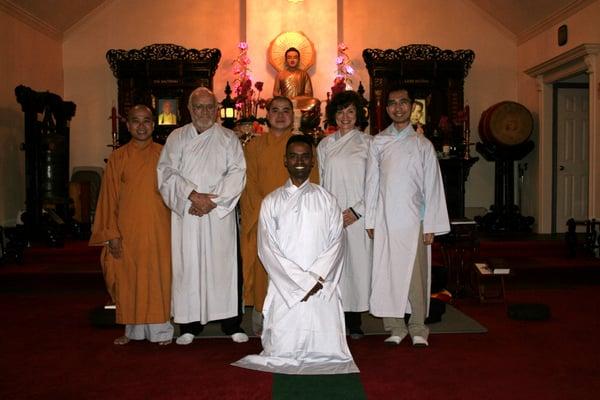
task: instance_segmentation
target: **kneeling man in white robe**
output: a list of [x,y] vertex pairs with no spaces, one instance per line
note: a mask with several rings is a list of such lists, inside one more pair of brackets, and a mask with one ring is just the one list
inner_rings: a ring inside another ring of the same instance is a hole
[[302,135],[294,135],[287,141],[284,162],[290,177],[286,184],[268,195],[263,201],[260,212],[258,231],[258,252],[269,277],[268,289],[263,309],[264,323],[262,338],[263,351],[258,355],[250,355],[232,364],[241,367],[270,372],[290,374],[341,374],[358,372],[347,344],[341,296],[338,286],[343,260],[343,223],[342,214],[334,197],[320,186],[310,183],[308,179],[313,163],[312,138]]

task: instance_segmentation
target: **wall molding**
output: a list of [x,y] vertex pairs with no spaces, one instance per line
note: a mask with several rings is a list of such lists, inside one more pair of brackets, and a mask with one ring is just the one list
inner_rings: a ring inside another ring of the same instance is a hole
[[463,3],[468,6],[474,11],[481,16],[484,20],[492,25],[503,35],[507,38],[517,43],[518,38],[516,34],[510,30],[496,18],[485,10],[476,4],[471,0],[464,0]]
[[579,11],[596,2],[596,0],[576,0],[553,13],[544,19],[524,31],[517,34],[517,44],[520,45],[558,24],[562,22]]
[[0,10],[6,12],[7,14],[24,23],[41,33],[53,39],[62,40],[62,33],[54,27],[29,12],[20,6],[8,0],[0,0]]
[[583,44],[524,71],[527,75],[536,78],[542,74],[544,83],[551,83],[556,81],[581,72],[587,71],[588,67],[586,63],[586,56],[600,53],[600,44]]
[[70,26],[63,32],[63,39],[67,39],[71,34],[76,33],[79,28],[80,27],[86,24],[89,20],[93,18],[100,13],[100,12],[113,4],[114,0],[105,0],[85,15],[75,22]]

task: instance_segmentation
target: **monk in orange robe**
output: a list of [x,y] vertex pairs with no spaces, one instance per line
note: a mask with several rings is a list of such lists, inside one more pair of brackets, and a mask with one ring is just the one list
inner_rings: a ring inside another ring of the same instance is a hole
[[163,345],[171,343],[173,330],[170,320],[171,288],[170,211],[164,204],[158,189],[156,169],[162,146],[152,141],[154,123],[151,109],[142,105],[136,105],[128,113],[127,126],[132,138],[130,142],[116,150],[110,156],[103,179],[93,227],[90,245],[105,245],[100,259],[108,291],[116,305],[116,323],[125,324],[125,335],[115,339],[114,344],[123,345],[132,340],[147,340]]
[[[268,194],[284,184],[288,178],[288,173],[283,162],[287,140],[292,136],[293,124],[293,105],[290,99],[282,96],[275,96],[267,106],[267,118],[269,122],[269,132],[254,138],[245,146],[246,170],[246,186],[240,200],[241,214],[241,250],[243,262],[244,292],[244,304],[254,306],[253,319],[253,329],[255,334],[259,335],[262,330],[262,309],[267,290],[268,280],[267,274],[259,259],[257,251],[257,232],[258,218],[262,200]],[[311,172],[310,181],[318,184],[318,168],[314,168]]]

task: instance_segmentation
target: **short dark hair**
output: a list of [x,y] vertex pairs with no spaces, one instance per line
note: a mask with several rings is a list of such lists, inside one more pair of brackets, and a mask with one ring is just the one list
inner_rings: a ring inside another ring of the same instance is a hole
[[288,140],[286,144],[285,153],[284,155],[287,154],[288,149],[291,144],[296,143],[304,143],[308,145],[311,149],[312,150],[314,143],[313,138],[307,135],[303,134],[299,134],[295,135],[292,135]]
[[356,119],[355,126],[360,127],[366,127],[368,124],[366,113],[361,96],[356,91],[348,90],[334,95],[326,107],[327,124],[334,126],[336,125],[336,118],[335,120],[336,113],[352,105],[354,105],[356,109]]
[[391,93],[402,91],[405,91],[411,103],[415,102],[414,101],[414,94],[412,89],[407,86],[403,84],[397,84],[390,86],[390,87],[385,98],[386,103],[386,105],[388,100]]
[[292,52],[296,52],[300,58],[300,52],[297,48],[293,47],[291,47],[287,49],[284,54],[284,59],[287,58],[288,53],[294,51]]

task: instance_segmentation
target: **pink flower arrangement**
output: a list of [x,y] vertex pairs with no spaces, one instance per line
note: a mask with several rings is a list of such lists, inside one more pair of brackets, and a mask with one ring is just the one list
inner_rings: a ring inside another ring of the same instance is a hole
[[233,82],[233,91],[238,98],[246,86],[246,81],[250,81],[251,83],[250,68],[249,69],[250,60],[248,56],[247,57],[248,45],[246,42],[241,42],[237,45],[241,52],[233,62],[233,67],[232,69],[235,76],[236,76]]
[[346,53],[348,46],[342,42],[338,44],[338,55],[336,58],[336,64],[337,68],[336,73],[336,77],[334,83],[334,85],[339,91],[340,83],[351,85],[352,81],[351,77],[355,71],[351,64],[351,61],[349,57]]
[[238,111],[239,120],[255,120],[259,108],[264,109],[266,104],[265,100],[260,98],[263,87],[263,82],[256,82],[253,89],[252,82],[252,78],[249,66],[251,61],[247,54],[249,45],[245,42],[241,42],[237,45],[241,52],[233,62],[233,72],[236,77],[233,81],[233,91],[235,95],[236,108]]

